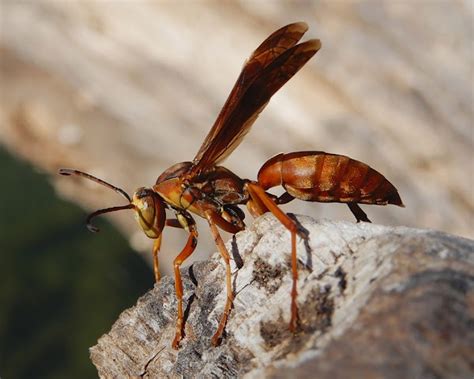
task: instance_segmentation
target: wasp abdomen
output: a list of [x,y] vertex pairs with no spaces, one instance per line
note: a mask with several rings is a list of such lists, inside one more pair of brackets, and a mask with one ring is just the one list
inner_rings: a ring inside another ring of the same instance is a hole
[[298,199],[309,201],[376,204],[383,205],[388,204],[403,205],[397,190],[382,174],[363,163],[345,156],[316,151],[307,151],[277,155],[266,162],[258,173],[258,182],[265,190],[281,184],[289,194]]

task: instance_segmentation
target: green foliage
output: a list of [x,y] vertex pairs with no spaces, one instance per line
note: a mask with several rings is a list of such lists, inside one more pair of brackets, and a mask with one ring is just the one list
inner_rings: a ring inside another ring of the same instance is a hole
[[134,304],[136,299],[153,285],[153,275],[144,262],[130,249],[126,240],[109,223],[98,221],[102,231],[97,235],[88,232],[84,224],[86,214],[76,206],[57,198],[46,177],[25,163],[14,159],[0,147],[0,170],[2,178],[0,188],[1,207],[0,212],[0,375],[5,378],[76,378],[96,377],[96,372],[89,360],[88,348],[93,345],[101,334],[107,332],[121,311]]

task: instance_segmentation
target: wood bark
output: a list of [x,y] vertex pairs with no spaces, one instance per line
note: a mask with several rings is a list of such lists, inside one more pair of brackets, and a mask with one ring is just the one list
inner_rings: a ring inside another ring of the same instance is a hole
[[207,261],[196,263],[187,270],[183,270],[186,304],[186,336],[179,351],[171,349],[176,313],[173,278],[167,276],[138,301],[136,306],[123,312],[110,331],[99,339],[98,344],[90,349],[91,357],[101,377],[260,378],[264,377],[281,378],[468,378],[474,376],[474,359],[472,353],[474,345],[474,245],[472,241],[438,232],[400,227],[394,228],[364,223],[334,222],[301,216],[296,219],[311,233],[308,243],[298,242],[299,271],[298,295],[301,323],[300,331],[294,336],[288,329],[290,302],[291,274],[289,258],[290,240],[289,233],[273,216],[267,214],[227,243],[227,248],[244,264],[239,270],[233,262],[234,305],[222,344],[217,347],[210,346],[210,337],[214,333],[225,302],[225,268],[217,252]]

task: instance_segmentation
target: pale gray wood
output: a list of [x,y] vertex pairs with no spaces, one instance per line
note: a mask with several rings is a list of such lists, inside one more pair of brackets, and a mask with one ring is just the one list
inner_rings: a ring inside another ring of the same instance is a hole
[[[175,329],[176,305],[173,280],[167,277],[141,298],[134,307],[123,312],[112,328],[91,350],[91,357],[101,377],[199,378],[268,377],[289,378],[468,378],[473,376],[473,357],[474,241],[438,232],[400,227],[386,227],[375,224],[321,221],[302,216],[297,217],[310,236],[307,246],[300,240],[298,244],[299,270],[298,301],[300,309],[301,331],[293,336],[288,329],[291,283],[289,259],[290,238],[287,230],[271,215],[265,215],[257,220],[249,229],[237,234],[234,249],[240,253],[245,265],[238,270],[234,267],[233,280],[236,296],[224,339],[220,347],[211,347],[210,338],[215,330],[225,302],[225,268],[217,252],[207,261],[194,264],[191,269],[197,285],[192,282],[184,269],[185,297],[189,315],[186,324],[186,336],[179,351],[170,348]],[[231,240],[226,247],[232,251]]]

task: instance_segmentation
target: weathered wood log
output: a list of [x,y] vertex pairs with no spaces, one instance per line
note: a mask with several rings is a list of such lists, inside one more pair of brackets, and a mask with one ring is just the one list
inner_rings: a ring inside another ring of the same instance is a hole
[[319,221],[301,215],[296,218],[311,234],[308,243],[299,240],[299,298],[301,329],[295,336],[288,331],[290,303],[291,273],[289,261],[290,238],[284,227],[270,215],[264,215],[246,230],[238,234],[226,245],[238,263],[242,258],[243,266],[239,269],[234,265],[233,281],[236,298],[221,346],[212,347],[209,340],[216,328],[225,300],[224,266],[217,252],[209,260],[193,264],[184,277],[187,310],[186,336],[179,351],[172,350],[176,307],[173,278],[166,277],[138,301],[136,306],[123,312],[109,333],[105,334],[91,350],[91,357],[101,377],[215,377],[223,378],[238,377],[259,378],[263,377],[372,378],[468,378],[474,375],[473,345],[474,341],[474,242],[439,232],[398,227],[394,228],[362,223]]

